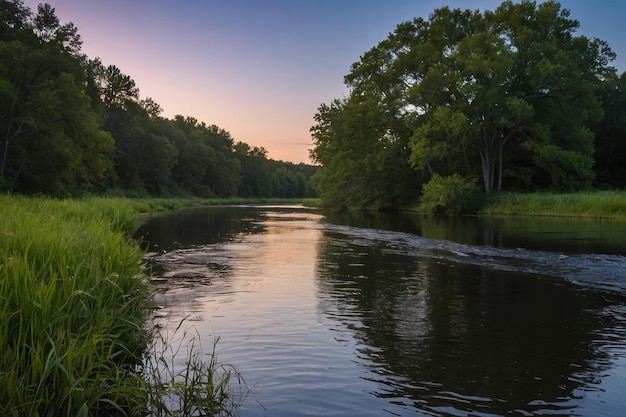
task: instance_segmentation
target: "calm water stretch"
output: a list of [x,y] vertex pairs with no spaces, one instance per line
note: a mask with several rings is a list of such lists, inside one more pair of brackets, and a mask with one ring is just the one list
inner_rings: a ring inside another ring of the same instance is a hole
[[240,410],[243,416],[291,417],[296,416],[626,416],[626,223],[593,220],[531,219],[426,218],[414,215],[330,215],[300,207],[273,206],[188,209],[149,220],[138,232],[149,245],[148,261],[153,283],[158,288],[159,318],[171,328],[190,329],[210,351],[217,336],[218,361],[234,365],[252,391]]

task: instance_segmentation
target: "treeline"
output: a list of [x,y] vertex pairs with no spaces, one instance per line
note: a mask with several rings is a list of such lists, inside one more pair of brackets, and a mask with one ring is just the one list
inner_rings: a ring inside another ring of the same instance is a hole
[[193,195],[207,197],[309,197],[314,194],[308,181],[316,167],[268,159],[266,149],[235,141],[227,131],[214,125],[207,125],[191,117],[178,116],[168,119],[160,116],[162,108],[150,98],[141,99],[135,81],[114,65],[105,65],[98,59],[91,59],[81,53],[81,38],[73,23],[61,24],[52,7],[46,4],[40,5],[35,14],[19,0],[0,0],[0,190],[22,193],[39,193],[56,196],[80,195],[84,193],[163,196],[176,195]]
[[348,96],[320,106],[311,130],[315,146],[310,155],[322,166],[311,179],[325,204],[331,206],[367,206],[391,208],[414,203],[419,195],[422,204],[434,211],[462,211],[486,195],[500,191],[530,192],[539,190],[562,191],[625,188],[626,181],[626,73],[619,76],[610,64],[616,57],[606,42],[576,34],[579,25],[558,2],[505,1],[494,11],[478,11],[444,8],[437,9],[427,19],[418,18],[402,23],[384,40],[364,54],[344,78],[350,92]]

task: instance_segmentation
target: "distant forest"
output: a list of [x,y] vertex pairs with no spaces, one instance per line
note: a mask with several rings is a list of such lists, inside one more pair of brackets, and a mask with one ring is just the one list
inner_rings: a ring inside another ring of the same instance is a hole
[[325,205],[335,207],[365,207],[394,208],[414,204],[417,196],[433,211],[467,208],[491,193],[502,191],[521,192],[573,192],[592,189],[625,189],[626,182],[626,73],[619,75],[611,64],[615,57],[607,42],[577,34],[579,23],[556,1],[526,1],[505,1],[493,11],[464,10],[445,7],[436,10],[427,18],[416,18],[400,24],[388,37],[364,53],[344,78],[350,95],[319,106],[312,132],[314,147],[310,155],[321,166],[311,180]]
[[81,39],[77,29],[72,23],[61,23],[50,5],[42,3],[34,13],[19,0],[0,0],[0,191],[61,196],[92,194],[139,196],[263,197],[309,197],[315,195],[308,181],[317,169],[313,165],[296,164],[268,159],[266,149],[238,142],[223,128],[179,115],[170,120],[161,116],[162,108],[149,97],[141,99],[135,81],[114,65],[105,65],[98,59],[90,59],[81,52]]

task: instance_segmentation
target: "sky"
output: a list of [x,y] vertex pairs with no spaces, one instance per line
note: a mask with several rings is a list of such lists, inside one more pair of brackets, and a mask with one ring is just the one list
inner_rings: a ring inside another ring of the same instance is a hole
[[[418,17],[427,18],[432,11],[443,6],[476,10],[494,10],[503,1],[483,0],[119,0],[47,0],[63,23],[74,22],[83,41],[82,52],[92,59],[99,57],[105,65],[114,65],[135,81],[142,98],[150,97],[164,109],[162,116],[171,118],[179,114],[227,130],[235,140],[267,149],[269,159],[309,163],[309,151],[312,147],[309,129],[315,123],[313,118],[320,105],[348,95],[342,79],[361,55],[387,37],[399,23]],[[626,37],[622,35],[626,14],[626,3],[622,0],[561,0],[561,6],[571,11],[570,17],[580,22],[578,34],[607,41],[618,57],[614,64],[620,73],[626,70]],[[24,4],[34,11],[42,1],[25,0]]]

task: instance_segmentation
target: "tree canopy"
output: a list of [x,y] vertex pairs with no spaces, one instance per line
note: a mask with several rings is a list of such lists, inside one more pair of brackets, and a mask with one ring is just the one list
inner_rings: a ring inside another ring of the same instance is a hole
[[[322,166],[312,181],[328,205],[394,205],[400,201],[414,199],[419,194],[420,186],[435,175],[446,176],[459,175],[469,181],[478,180],[486,193],[502,190],[526,191],[542,189],[574,191],[592,186],[596,177],[594,151],[598,146],[597,132],[606,127],[607,93],[623,97],[623,92],[605,87],[617,81],[616,72],[609,64],[615,57],[606,42],[576,34],[579,25],[558,2],[504,1],[494,12],[438,8],[426,19],[418,17],[400,24],[387,38],[361,56],[344,79],[351,92],[348,97],[319,107],[311,132],[315,146],[310,155]],[[612,106],[612,110],[624,115],[624,107]]]
[[170,119],[161,117],[162,108],[151,97],[141,98],[139,89],[134,80],[115,65],[104,65],[99,58],[90,59],[81,52],[82,41],[76,27],[71,23],[61,23],[51,5],[41,4],[34,13],[19,0],[0,0],[0,161],[0,190],[25,193],[41,193],[57,196],[77,195],[83,193],[121,193],[127,195],[196,195],[206,197],[307,197],[315,195],[307,182],[315,170],[314,166],[269,160],[266,151],[234,140],[226,129],[180,115]]

